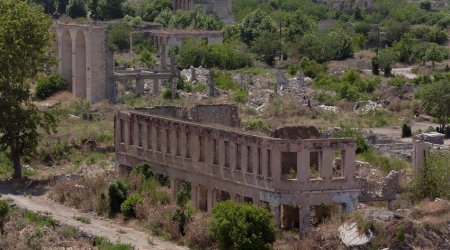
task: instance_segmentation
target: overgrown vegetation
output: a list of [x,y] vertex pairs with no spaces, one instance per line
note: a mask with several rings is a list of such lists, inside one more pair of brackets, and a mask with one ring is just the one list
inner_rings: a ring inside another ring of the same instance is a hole
[[50,74],[40,78],[37,82],[35,90],[36,99],[37,97],[39,100],[43,100],[61,91],[64,91],[68,89],[68,85],[67,82],[63,76],[59,74],[55,73]]

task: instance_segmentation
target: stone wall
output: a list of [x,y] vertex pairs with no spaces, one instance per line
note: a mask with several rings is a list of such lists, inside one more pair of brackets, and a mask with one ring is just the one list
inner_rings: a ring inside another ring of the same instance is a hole
[[194,106],[191,110],[191,117],[194,122],[201,123],[205,123],[220,124],[225,126],[236,127],[240,126],[239,125],[238,105],[222,104],[216,105],[198,105]]
[[319,132],[316,127],[312,126],[283,126],[285,127],[278,128],[274,131],[272,136],[276,138],[289,139],[295,140],[306,139],[317,139],[321,137]]

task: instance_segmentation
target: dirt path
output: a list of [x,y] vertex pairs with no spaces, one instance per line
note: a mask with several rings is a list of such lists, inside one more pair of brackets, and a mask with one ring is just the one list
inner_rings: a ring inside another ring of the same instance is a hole
[[[177,250],[188,249],[154,236],[151,236],[145,232],[124,226],[118,224],[110,221],[92,218],[91,215],[78,212],[77,211],[56,203],[52,201],[46,200],[38,196],[28,197],[21,195],[17,195],[8,193],[10,194],[2,194],[2,198],[10,198],[16,206],[36,212],[47,213],[55,220],[63,224],[72,226],[89,235],[99,236],[108,238],[112,242],[118,242],[131,244],[137,249],[160,249]],[[76,216],[82,216],[91,218],[91,223],[87,224],[80,222],[73,218]]]

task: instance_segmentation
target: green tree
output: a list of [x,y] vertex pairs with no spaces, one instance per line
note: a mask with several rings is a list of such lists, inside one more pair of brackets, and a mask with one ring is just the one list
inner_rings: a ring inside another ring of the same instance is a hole
[[63,14],[66,13],[66,10],[69,0],[58,0],[56,6],[57,11],[59,14]]
[[166,8],[159,12],[159,13],[154,19],[154,21],[161,24],[165,27],[168,27],[171,22],[172,18],[172,10],[168,8]]
[[123,51],[129,49],[130,45],[130,40],[131,26],[126,23],[122,22],[118,23],[112,24],[108,26],[108,37],[109,47],[114,51]]
[[265,209],[249,204],[237,204],[231,201],[224,201],[214,207],[211,218],[209,222],[209,228],[211,236],[216,239],[219,244],[220,249],[271,249],[272,245],[275,240],[275,229],[272,214]]
[[379,65],[384,72],[384,75],[388,77],[389,76],[391,76],[392,70],[392,64],[395,62],[396,58],[394,53],[392,49],[384,49],[379,52],[378,60],[379,64]]
[[297,10],[296,12],[292,14],[288,14],[285,19],[285,27],[284,31],[285,35],[287,41],[294,42],[300,37],[301,37],[308,32],[309,32],[315,28],[315,24],[312,18],[307,15],[301,10]]
[[98,11],[99,17],[101,20],[105,20],[118,19],[123,18],[124,15],[123,4],[126,0],[99,0],[98,7]]
[[88,8],[90,12],[90,17],[95,20],[99,19],[99,0],[90,0],[88,3]]
[[273,65],[275,58],[280,47],[280,43],[278,39],[274,39],[274,34],[265,32],[260,35],[253,41],[251,45],[252,49],[253,52],[258,55],[259,58],[266,63],[271,66]]
[[394,41],[393,48],[396,53],[397,53],[398,59],[401,62],[407,63],[411,63],[413,62],[415,58],[413,56],[413,47],[414,43],[413,38],[409,33],[403,36],[399,41],[395,42]]
[[264,32],[273,34],[275,31],[275,27],[273,26],[273,22],[270,16],[265,12],[259,9],[257,9],[246,16],[239,25],[239,31],[241,40],[249,46],[250,46],[255,39]]
[[86,17],[87,13],[86,6],[84,0],[69,0],[69,1],[66,8],[66,12],[69,16],[73,18]]
[[180,67],[185,68],[189,68],[191,65],[195,67],[198,67],[205,64],[205,58],[207,57],[208,53],[208,49],[206,44],[204,41],[196,39],[191,39],[186,41],[180,49],[179,52],[177,61]]
[[32,101],[32,95],[30,89],[30,80],[35,78],[39,72],[44,70],[54,63],[52,47],[54,39],[54,35],[50,30],[52,22],[51,18],[43,13],[41,9],[33,7],[22,1],[10,0],[1,0],[0,5],[0,118],[0,150],[9,150],[14,167],[14,178],[22,178],[20,157],[30,155],[35,151],[40,137],[39,128],[48,133],[53,132],[56,126],[56,119],[51,113],[39,110]]
[[420,88],[417,95],[420,99],[426,112],[430,115],[436,118],[439,122],[441,131],[444,131],[445,126],[449,122],[450,114],[450,81],[449,77],[448,77],[433,83],[425,85]]
[[193,210],[189,203],[191,195],[191,185],[188,183],[183,183],[182,188],[177,192],[176,197],[176,203],[178,206],[178,208],[173,215],[172,218],[174,221],[178,222],[179,231],[181,235],[185,235],[185,230],[188,223],[192,216],[193,212]]
[[427,61],[431,61],[432,63],[433,71],[435,67],[435,62],[440,62],[445,59],[448,55],[448,53],[447,49],[443,48],[442,48],[438,45],[434,43],[431,43],[429,47],[427,49],[425,53],[425,60]]
[[170,0],[157,0],[153,1],[148,1],[144,8],[144,12],[142,16],[143,20],[152,22],[155,21],[156,16],[157,16],[164,10],[169,9],[169,11],[172,7],[172,1]]

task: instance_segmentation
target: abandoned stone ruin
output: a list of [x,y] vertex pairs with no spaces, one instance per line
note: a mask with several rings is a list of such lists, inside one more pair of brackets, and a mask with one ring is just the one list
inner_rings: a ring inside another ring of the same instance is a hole
[[173,0],[173,10],[179,10],[192,11],[199,7],[203,8],[206,13],[215,13],[223,22],[229,23],[233,21],[232,6],[232,0]]
[[115,143],[119,172],[124,173],[131,170],[133,166],[143,162],[149,162],[156,173],[170,176],[172,192],[176,193],[184,180],[192,185],[191,199],[194,206],[200,210],[210,212],[216,203],[229,199],[239,202],[248,202],[268,208],[274,214],[277,226],[287,229],[298,228],[301,233],[305,232],[312,221],[319,221],[324,214],[324,206],[333,206],[333,210],[350,211],[355,209],[359,199],[363,201],[394,200],[398,177],[388,176],[387,182],[380,186],[381,190],[373,194],[366,192],[369,187],[355,175],[355,157],[356,143],[350,139],[319,139],[319,134],[314,127],[303,128],[295,127],[279,129],[272,137],[251,134],[238,128],[239,124],[238,108],[234,105],[223,104],[221,105],[198,105],[189,110],[171,106],[162,106],[124,111],[117,111],[115,118]]
[[95,103],[105,99],[110,99],[114,96],[113,73],[114,60],[113,59],[113,54],[109,49],[107,36],[106,25],[102,24],[72,24],[56,23],[55,26],[57,37],[57,43],[59,63],[59,71],[66,79],[69,84],[69,90],[77,97],[83,98],[92,103]]

